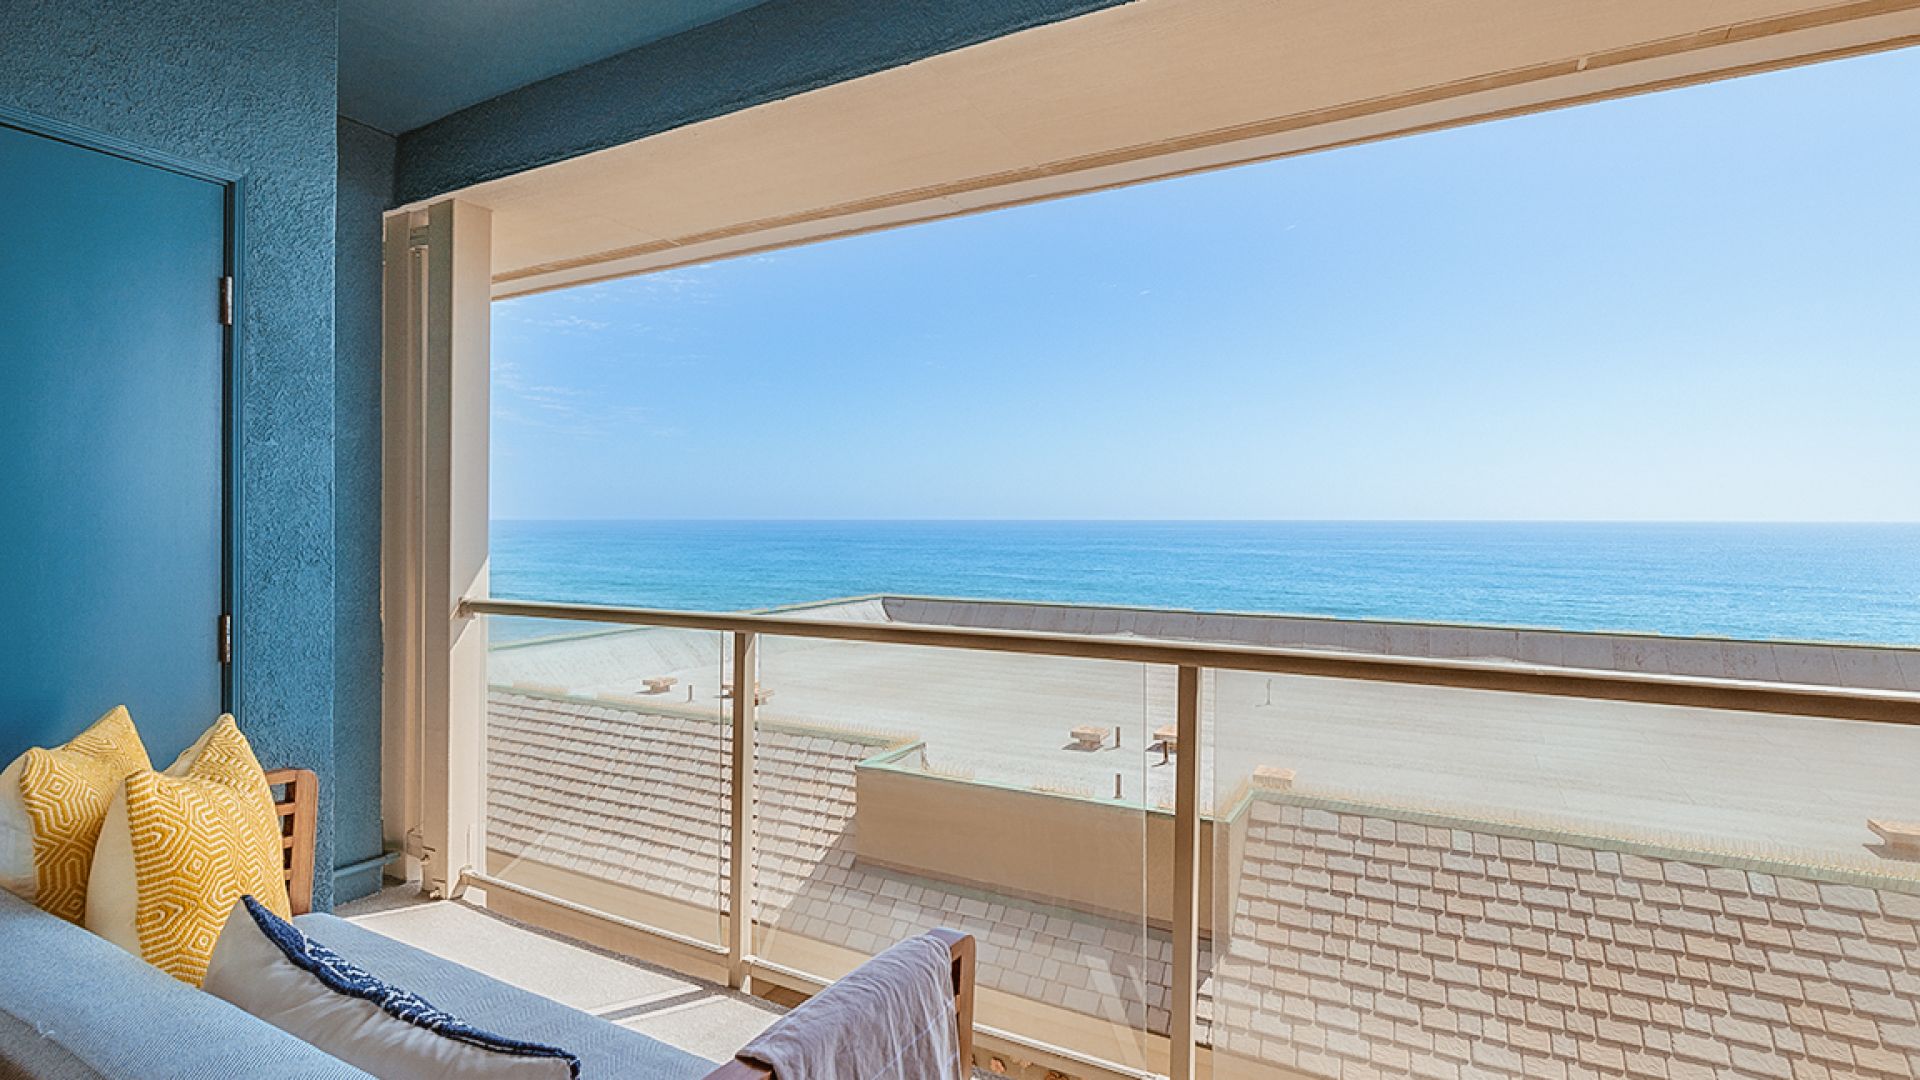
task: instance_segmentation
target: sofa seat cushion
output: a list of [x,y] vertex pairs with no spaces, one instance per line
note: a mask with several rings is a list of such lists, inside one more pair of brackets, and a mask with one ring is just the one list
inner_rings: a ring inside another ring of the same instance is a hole
[[718,1065],[608,1021],[505,983],[329,915],[315,913],[298,917],[292,921],[307,937],[382,980],[406,988],[470,1024],[507,1038],[562,1047],[580,1060],[582,1080],[700,1080]]
[[214,951],[202,989],[384,1080],[578,1080],[579,1062],[561,1047],[501,1037],[440,1008],[412,989],[381,980],[327,949],[247,895],[234,907]]
[[5,990],[0,993],[0,1075],[125,1078],[270,1076],[278,1080],[366,1080],[367,1075],[297,1039],[175,979],[99,937],[0,890],[0,957],[4,957]]

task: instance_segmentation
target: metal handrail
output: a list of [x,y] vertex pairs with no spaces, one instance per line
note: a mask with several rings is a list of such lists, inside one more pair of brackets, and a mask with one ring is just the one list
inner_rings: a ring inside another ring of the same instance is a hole
[[691,612],[631,607],[470,598],[458,605],[462,616],[489,615],[928,647],[1161,665],[1211,668],[1386,683],[1920,726],[1920,693],[1452,659],[1383,656],[1376,654],[993,629],[817,619],[777,614]]

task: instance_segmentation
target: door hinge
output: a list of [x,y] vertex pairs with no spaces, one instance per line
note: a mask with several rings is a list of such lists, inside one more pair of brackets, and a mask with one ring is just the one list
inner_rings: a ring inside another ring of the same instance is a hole
[[219,284],[219,314],[220,324],[224,326],[232,326],[234,322],[234,279],[230,274],[221,278]]
[[217,648],[218,662],[223,665],[232,663],[232,615],[223,613],[218,619],[217,640]]

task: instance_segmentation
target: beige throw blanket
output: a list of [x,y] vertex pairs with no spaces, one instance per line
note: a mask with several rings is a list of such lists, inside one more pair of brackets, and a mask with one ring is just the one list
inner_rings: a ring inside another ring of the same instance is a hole
[[792,1011],[740,1051],[739,1059],[771,1067],[777,1080],[959,1080],[961,1074],[949,945],[936,937],[925,935],[898,943]]

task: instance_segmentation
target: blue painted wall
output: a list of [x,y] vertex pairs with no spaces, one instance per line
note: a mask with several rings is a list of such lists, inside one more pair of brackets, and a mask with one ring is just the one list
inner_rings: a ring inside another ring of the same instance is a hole
[[[342,809],[332,788],[335,766],[334,283],[336,10],[334,0],[282,0],[260,5],[206,0],[9,0],[0,6],[0,102],[185,158],[245,173],[240,333],[243,392],[238,439],[245,469],[237,496],[245,519],[239,538],[237,713],[264,762],[312,767],[323,776],[322,805]],[[322,817],[317,865],[334,866],[334,827]],[[331,876],[316,880],[316,902],[331,903]],[[378,813],[378,800],[351,813]]]
[[388,133],[407,131],[499,94],[736,13],[762,0],[566,0],[562,3],[521,0],[471,0],[406,3],[403,17],[397,17],[394,0],[339,0],[342,44],[340,59],[341,114]]
[[382,836],[380,815],[382,672],[383,659],[380,614],[381,321],[382,211],[392,204],[395,151],[394,137],[342,117],[338,123],[335,302],[334,403],[335,430],[334,549],[335,580],[334,755],[337,772],[335,787],[335,831],[336,901],[356,899],[379,889]]
[[743,12],[542,81],[459,112],[401,136],[396,195],[405,203],[623,143],[684,125],[903,64],[1021,30],[1113,6],[1126,0],[771,0]]
[[[379,855],[379,209],[616,144],[1126,0],[778,0],[488,101],[395,140],[371,129],[337,121],[337,13],[335,0],[243,4],[225,0],[10,0],[0,4],[0,103],[243,175],[240,452],[245,466],[240,488],[236,712],[266,764],[312,767],[324,778],[318,866],[352,869]],[[340,880],[342,898],[373,888],[378,874],[365,868]],[[323,872],[316,882],[316,902],[331,905],[334,879]]]

